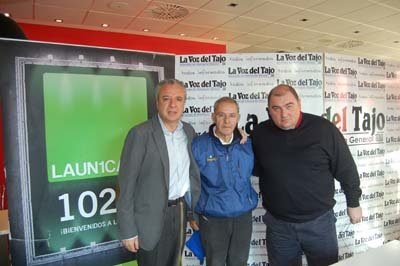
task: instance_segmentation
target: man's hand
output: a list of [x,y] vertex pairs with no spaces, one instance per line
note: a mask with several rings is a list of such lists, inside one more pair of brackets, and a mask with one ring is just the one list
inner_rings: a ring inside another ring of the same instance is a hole
[[349,207],[347,209],[347,213],[350,219],[350,221],[353,225],[354,224],[361,222],[362,216],[362,210],[360,206],[358,207],[353,207],[355,208]]
[[136,253],[139,249],[139,240],[137,236],[136,237],[129,239],[122,240],[122,243],[126,249],[127,249],[131,252]]
[[191,228],[195,231],[198,231],[199,229],[199,227],[196,221],[195,220],[191,220],[189,223]]
[[244,130],[243,129],[238,127],[238,129],[240,133],[242,138],[241,137],[240,144],[245,144],[247,142],[247,138],[248,138]]

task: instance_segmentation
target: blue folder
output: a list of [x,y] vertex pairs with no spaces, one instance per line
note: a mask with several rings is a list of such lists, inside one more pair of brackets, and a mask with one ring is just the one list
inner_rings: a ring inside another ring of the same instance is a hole
[[205,256],[205,254],[200,237],[200,235],[199,231],[194,231],[191,237],[187,240],[186,245],[195,256],[199,259],[200,263],[200,265],[203,265]]

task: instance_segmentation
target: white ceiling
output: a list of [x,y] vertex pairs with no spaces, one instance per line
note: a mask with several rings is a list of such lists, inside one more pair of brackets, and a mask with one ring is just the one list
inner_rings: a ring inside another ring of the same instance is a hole
[[[228,53],[289,51],[294,52],[328,52],[400,60],[400,0],[207,0],[171,0],[167,1],[143,0],[0,0],[0,12],[10,12],[15,21],[60,26],[53,19],[60,18],[64,20],[61,26],[158,36],[222,44],[226,44]],[[155,18],[152,10],[165,3],[178,5],[188,10],[188,14],[182,18],[165,20]],[[349,41],[363,41],[361,46],[348,48]],[[109,28],[101,28],[102,23],[110,24]],[[236,7],[228,6],[235,2]],[[150,32],[142,32],[146,28]],[[179,36],[183,32],[185,36]]]

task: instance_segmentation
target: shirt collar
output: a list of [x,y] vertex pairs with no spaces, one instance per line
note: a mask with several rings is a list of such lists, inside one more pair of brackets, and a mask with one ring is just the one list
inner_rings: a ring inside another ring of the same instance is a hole
[[233,140],[234,134],[232,133],[230,140],[227,142],[226,142],[222,139],[216,134],[216,126],[214,126],[213,129],[214,136],[218,138],[223,145],[227,145],[231,144]]
[[302,113],[301,111],[297,122],[295,126],[295,129],[299,128],[302,121]]
[[161,125],[161,127],[163,131],[164,134],[173,134],[175,132],[182,130],[183,126],[183,123],[179,120],[177,127],[174,132],[170,132],[166,127],[164,123],[159,114],[158,113],[158,118]]

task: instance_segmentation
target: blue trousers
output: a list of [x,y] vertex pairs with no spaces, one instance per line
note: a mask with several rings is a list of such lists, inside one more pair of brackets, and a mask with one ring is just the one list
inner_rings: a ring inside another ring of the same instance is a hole
[[304,252],[309,266],[321,266],[333,264],[338,261],[338,246],[335,223],[336,219],[332,209],[319,217],[311,221],[302,223],[294,223],[282,221],[275,218],[268,212],[264,215],[264,222],[267,226],[266,240],[269,266],[302,266],[302,253]]

